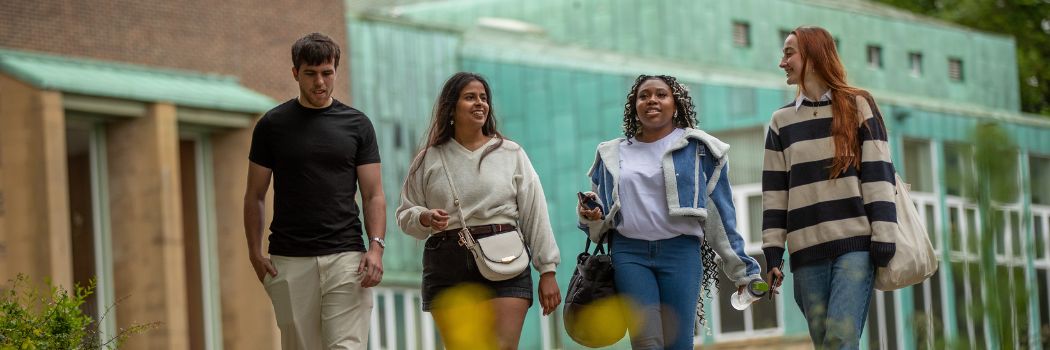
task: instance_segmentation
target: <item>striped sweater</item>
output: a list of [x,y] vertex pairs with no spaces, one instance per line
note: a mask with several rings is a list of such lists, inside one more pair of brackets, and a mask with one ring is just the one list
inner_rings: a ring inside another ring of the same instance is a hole
[[863,121],[858,126],[858,140],[861,144],[861,162],[859,168],[851,167],[836,179],[828,179],[835,150],[831,134],[832,116],[831,101],[813,102],[804,100],[797,112],[793,103],[773,113],[766,139],[762,185],[763,195],[763,247],[768,267],[782,267],[785,244],[790,251],[791,268],[795,268],[854,251],[870,251],[875,266],[886,266],[896,249],[890,238],[897,231],[893,166],[891,162],[886,132],[864,97],[858,96],[856,102]]

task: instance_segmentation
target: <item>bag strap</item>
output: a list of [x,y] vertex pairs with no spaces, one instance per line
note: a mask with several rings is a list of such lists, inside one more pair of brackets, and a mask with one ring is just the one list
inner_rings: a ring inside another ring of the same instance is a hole
[[454,201],[454,205],[460,218],[462,228],[459,232],[460,240],[459,244],[470,249],[476,244],[476,242],[467,225],[460,202],[457,190],[451,177],[443,151],[444,150],[437,150],[445,175],[451,189]]
[[451,189],[454,201],[454,206],[456,206],[461,222],[461,223],[465,229],[467,227],[465,219],[462,208],[461,209],[458,193],[450,174],[445,157],[442,150],[438,150],[438,154],[441,162],[442,162],[442,168],[445,173],[448,182]]
[[[606,254],[603,244],[605,243],[608,236],[608,231],[600,235],[599,241],[596,245],[593,255],[597,255],[599,253]],[[585,247],[584,252],[590,251],[590,247],[591,241],[589,238],[585,237]]]

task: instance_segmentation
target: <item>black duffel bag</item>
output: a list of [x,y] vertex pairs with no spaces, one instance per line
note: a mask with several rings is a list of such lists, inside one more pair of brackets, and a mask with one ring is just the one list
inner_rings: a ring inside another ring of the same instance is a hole
[[[606,253],[603,245],[609,233],[602,235],[593,253],[588,252],[591,241],[587,239],[584,251],[578,255],[576,268],[570,280],[565,299],[563,310],[564,323],[566,331],[573,340],[582,345],[594,348],[612,345],[622,339],[627,330],[626,320],[609,319],[608,316],[625,318],[624,306],[616,294],[612,256]],[[607,308],[602,311],[595,308]]]

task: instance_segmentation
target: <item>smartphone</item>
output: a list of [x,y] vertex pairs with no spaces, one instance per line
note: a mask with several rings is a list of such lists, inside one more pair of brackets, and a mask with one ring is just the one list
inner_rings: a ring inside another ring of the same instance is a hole
[[779,268],[781,272],[781,276],[777,277],[778,276],[773,276],[771,281],[769,283],[769,291],[767,295],[770,300],[773,300],[776,294],[779,294],[775,291],[777,291],[781,285],[783,281],[783,263]]
[[586,208],[590,210],[596,208],[600,207],[596,200],[589,197],[582,192],[578,192],[578,197],[581,204]]

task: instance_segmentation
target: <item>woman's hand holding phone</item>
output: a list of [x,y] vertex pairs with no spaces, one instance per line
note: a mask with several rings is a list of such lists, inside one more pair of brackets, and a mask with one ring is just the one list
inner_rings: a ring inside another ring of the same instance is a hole
[[768,273],[768,279],[770,287],[770,291],[768,294],[770,300],[774,299],[775,295],[779,293],[778,289],[781,285],[783,280],[783,275],[779,267],[770,267]]
[[578,192],[578,213],[580,216],[589,220],[598,220],[602,218],[602,209],[597,200],[597,195],[592,192],[585,193],[581,192]]

